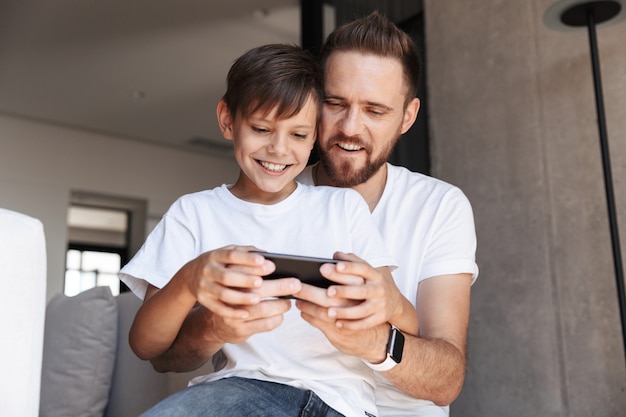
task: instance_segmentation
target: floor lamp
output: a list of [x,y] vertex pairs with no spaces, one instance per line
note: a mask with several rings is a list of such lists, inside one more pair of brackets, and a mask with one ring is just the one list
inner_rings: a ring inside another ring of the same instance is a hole
[[544,15],[544,22],[549,28],[559,30],[572,30],[586,27],[588,32],[590,48],[599,135],[609,222],[620,315],[624,353],[626,358],[626,298],[624,286],[624,274],[621,256],[620,242],[614,196],[611,170],[609,149],[604,108],[599,59],[596,35],[596,25],[621,20],[626,12],[626,0],[596,1],[566,0],[560,0],[548,9]]

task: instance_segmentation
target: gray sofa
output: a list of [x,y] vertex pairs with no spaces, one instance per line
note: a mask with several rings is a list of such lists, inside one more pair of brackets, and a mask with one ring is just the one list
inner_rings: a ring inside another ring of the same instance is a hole
[[129,292],[115,298],[107,287],[93,288],[74,297],[57,295],[46,305],[46,245],[43,225],[38,219],[0,207],[0,333],[3,337],[0,347],[4,377],[0,379],[0,417],[135,417],[167,395],[184,387],[192,376],[212,371],[210,364],[191,374],[160,374],[154,371],[149,363],[138,359],[132,352],[128,344],[128,331],[141,301]]
[[193,373],[183,374],[161,374],[154,371],[149,363],[138,359],[128,346],[128,332],[135,314],[141,303],[139,299],[130,292],[113,297],[108,287],[97,287],[73,297],[58,295],[49,302],[46,311],[41,388],[40,417],[135,417],[166,396],[184,387],[189,379],[198,374],[211,371],[210,365]]

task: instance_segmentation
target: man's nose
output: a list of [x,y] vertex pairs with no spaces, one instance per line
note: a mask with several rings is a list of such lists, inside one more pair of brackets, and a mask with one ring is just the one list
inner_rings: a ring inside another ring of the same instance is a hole
[[363,127],[364,126],[360,111],[357,109],[353,109],[351,108],[345,111],[339,123],[339,127],[342,133],[346,136],[356,136],[362,133]]

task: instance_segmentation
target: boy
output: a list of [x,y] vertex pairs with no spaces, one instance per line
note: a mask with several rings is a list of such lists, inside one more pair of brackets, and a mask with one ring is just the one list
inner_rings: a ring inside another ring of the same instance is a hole
[[[355,191],[299,185],[294,179],[305,167],[314,143],[323,91],[318,67],[309,53],[290,45],[266,45],[247,52],[233,64],[227,78],[227,92],[217,106],[218,122],[225,138],[233,141],[235,157],[241,169],[236,184],[184,196],[175,202],[135,257],[120,273],[120,277],[144,302],[130,331],[130,345],[139,357],[152,360],[165,353],[179,335],[189,313],[204,314],[208,321],[213,314],[233,320],[246,320],[250,312],[237,306],[250,305],[276,309],[275,319],[263,333],[238,335],[227,339],[217,332],[199,343],[199,358],[221,352],[214,357],[215,373],[192,380],[192,386],[159,404],[145,415],[203,415],[192,398],[196,395],[211,399],[203,402],[213,415],[274,415],[277,404],[289,415],[300,415],[308,407],[315,407],[314,415],[376,415],[373,372],[360,358],[341,353],[316,329],[301,319],[291,300],[265,298],[297,294],[304,284],[295,279],[263,281],[261,277],[273,271],[275,265],[249,250],[260,248],[268,251],[329,258],[338,250],[356,253],[372,266],[386,270],[394,265],[371,219],[367,205]],[[417,332],[416,313],[405,298],[388,321],[413,334]],[[328,289],[347,294],[364,281],[345,273],[342,289]],[[353,304],[337,306],[337,310],[360,312],[364,305],[353,299]],[[359,262],[340,262],[334,270],[349,272]],[[264,399],[272,404],[266,408],[262,405]],[[255,400],[252,392],[261,392]]]

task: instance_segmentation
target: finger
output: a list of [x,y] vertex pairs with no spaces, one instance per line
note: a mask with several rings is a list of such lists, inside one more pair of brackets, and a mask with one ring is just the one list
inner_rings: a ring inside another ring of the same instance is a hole
[[290,310],[292,306],[291,300],[281,299],[270,299],[261,301],[258,305],[251,306],[246,307],[246,308],[250,315],[248,320],[253,320],[265,318],[283,314]]
[[251,251],[259,249],[253,246],[228,246],[214,251],[214,254],[217,261],[229,267],[239,267],[241,268],[248,267],[252,269],[262,267],[267,268],[273,265],[261,255]]
[[284,315],[276,315],[259,319],[242,321],[240,320],[231,321],[226,319],[223,323],[225,328],[222,334],[225,334],[224,341],[231,343],[240,343],[255,334],[270,331],[281,325],[284,320]]
[[293,295],[300,300],[304,300],[319,306],[324,307],[339,306],[350,305],[352,303],[337,297],[332,298],[328,296],[326,289],[321,288],[303,283],[302,282],[300,291]]
[[377,270],[379,269],[374,268],[367,263],[360,261],[347,261],[343,262],[336,263],[336,272],[347,275],[356,276],[361,278],[361,282],[347,282],[353,284],[358,284],[363,282],[374,281],[382,281],[384,278],[382,274]]
[[253,291],[263,298],[271,297],[292,296],[301,291],[302,287],[302,283],[297,278],[280,278],[282,279],[262,280],[261,286]]
[[222,287],[226,287],[235,288],[243,290],[251,290],[261,287],[263,282],[261,276],[245,273],[229,268],[224,268],[220,263],[211,263],[204,266],[202,273],[202,278],[199,284],[201,290],[211,292],[212,289],[217,288],[212,286],[212,284],[216,284]]
[[335,324],[337,328],[345,330],[356,331],[369,329],[386,322],[380,318],[376,314],[359,320],[336,320]]
[[364,262],[364,260],[356,255],[352,253],[349,253],[338,251],[333,254],[333,259],[337,259],[342,260],[354,262]]
[[261,301],[262,297],[258,294],[252,291],[246,289],[242,289],[234,286],[230,287],[208,280],[201,282],[200,292],[199,290],[196,298],[206,304],[212,299],[216,299],[223,303],[233,305],[252,305],[257,304]]
[[199,303],[209,310],[215,314],[220,316],[226,319],[235,319],[244,320],[249,317],[249,312],[243,307],[233,307],[226,304],[218,300],[211,297],[204,297],[198,300]]
[[360,275],[365,268],[355,268],[351,266],[352,262],[340,262],[336,264],[323,264],[320,268],[321,275],[330,280],[339,283],[337,284],[352,285],[359,285],[365,282],[364,278]]
[[361,300],[382,299],[385,294],[384,288],[382,286],[374,284],[368,284],[364,285],[342,285],[332,286],[328,288],[328,296],[333,297],[344,298],[354,300]]
[[305,301],[299,300],[296,303],[296,307],[301,311],[301,315],[303,314],[310,317],[316,321],[314,322],[322,321],[327,323],[334,324],[335,320],[328,315],[328,309],[319,305]]

